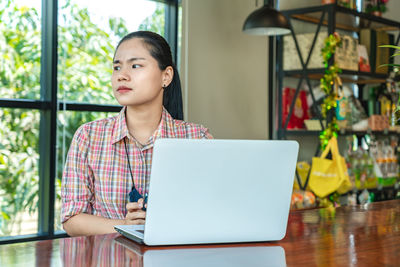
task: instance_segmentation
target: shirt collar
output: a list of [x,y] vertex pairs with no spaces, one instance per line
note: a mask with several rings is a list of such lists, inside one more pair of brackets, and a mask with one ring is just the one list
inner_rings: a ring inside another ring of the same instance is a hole
[[[165,108],[163,107],[162,115],[160,123],[158,127],[150,138],[150,144],[153,144],[157,138],[175,138],[175,121]],[[120,141],[129,135],[126,122],[126,117],[125,115],[126,107],[123,107],[119,114],[116,116],[116,120],[113,129],[111,143],[114,144]]]
[[115,123],[113,129],[111,141],[112,144],[114,144],[118,142],[124,138],[128,136],[128,129],[127,129],[125,113],[126,107],[124,106],[120,112],[116,117]]

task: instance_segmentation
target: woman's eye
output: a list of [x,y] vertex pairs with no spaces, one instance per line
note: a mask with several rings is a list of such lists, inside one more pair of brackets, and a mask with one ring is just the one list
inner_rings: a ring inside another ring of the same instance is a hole
[[113,68],[115,71],[120,70],[120,66],[114,66]]
[[133,68],[137,68],[141,67],[141,66],[137,64],[133,64],[132,67]]

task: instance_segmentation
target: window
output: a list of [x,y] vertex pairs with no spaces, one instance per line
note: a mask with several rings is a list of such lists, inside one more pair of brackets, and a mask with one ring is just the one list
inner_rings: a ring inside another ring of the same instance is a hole
[[0,108],[0,178],[0,196],[1,210],[0,231],[1,235],[10,235],[29,234],[36,233],[38,228],[37,218],[38,210],[38,194],[39,184],[38,165],[39,155],[38,151],[39,145],[39,121],[40,115],[37,110],[33,111],[24,109],[18,109]]
[[[0,62],[0,228],[0,244],[28,240],[51,238],[60,234],[60,187],[64,161],[75,130],[84,123],[97,119],[116,115],[121,108],[114,99],[111,88],[112,59],[115,47],[123,35],[136,30],[151,30],[163,35],[169,42],[176,59],[178,11],[179,5],[178,0],[153,1],[149,0],[106,0],[96,1],[88,0],[0,0],[0,49],[1,53]],[[42,5],[42,1],[46,10],[41,10]],[[57,27],[57,36],[53,34]]]
[[0,2],[0,64],[0,97],[4,98],[33,99],[40,99],[40,73],[41,45],[40,0],[24,1],[12,0],[8,1],[2,0]]

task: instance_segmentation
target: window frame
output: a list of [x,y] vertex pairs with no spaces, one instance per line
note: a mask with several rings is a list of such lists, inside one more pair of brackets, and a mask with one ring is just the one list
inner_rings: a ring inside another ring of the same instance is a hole
[[[55,202],[56,189],[55,184],[57,177],[56,178],[57,121],[58,111],[120,112],[122,106],[82,103],[67,101],[59,101],[57,97],[58,86],[57,73],[58,64],[57,63],[58,57],[57,53],[58,39],[57,27],[58,27],[58,0],[42,0],[42,11],[41,24],[42,30],[41,51],[40,100],[0,98],[0,108],[15,108],[36,110],[40,110],[39,154],[39,177],[38,232],[35,234],[2,237],[0,240],[0,245],[21,242],[44,240],[65,237],[69,236],[63,231],[55,231],[54,226]],[[181,4],[181,0],[151,0],[149,1],[161,2],[167,5],[165,12],[165,37],[171,47],[173,57],[176,63],[177,57],[178,45],[178,12]]]

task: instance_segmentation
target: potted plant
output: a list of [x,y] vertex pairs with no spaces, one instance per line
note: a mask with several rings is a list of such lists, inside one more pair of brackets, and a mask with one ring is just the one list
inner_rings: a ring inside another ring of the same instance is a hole
[[389,0],[367,0],[366,3],[366,7],[365,12],[376,16],[380,16],[387,11],[387,9],[386,5]]
[[[396,108],[394,112],[395,122],[396,125],[400,125],[400,96],[397,100],[397,103]],[[383,45],[378,47],[383,48],[391,48],[396,50],[392,56],[393,57],[400,56],[400,46],[390,45]],[[391,66],[395,68],[395,71],[397,78],[400,74],[400,64],[385,64],[381,66]],[[397,80],[396,78],[395,80]]]

